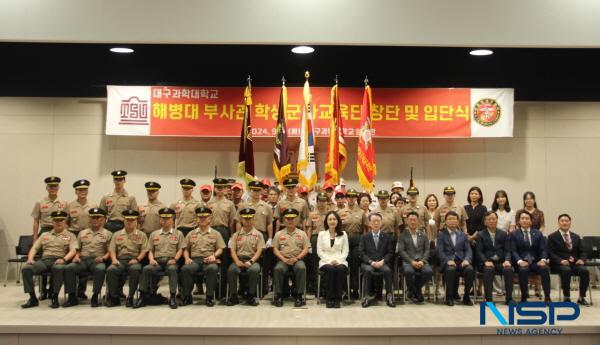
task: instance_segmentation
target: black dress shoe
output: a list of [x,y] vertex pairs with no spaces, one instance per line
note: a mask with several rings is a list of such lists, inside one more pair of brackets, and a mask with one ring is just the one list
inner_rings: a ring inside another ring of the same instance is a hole
[[369,302],[368,298],[364,298],[361,304],[363,308],[365,308],[369,307]]
[[233,306],[239,304],[239,301],[237,297],[230,297],[227,302],[227,306]]
[[341,306],[340,300],[335,300],[333,306],[335,308],[340,308]]
[[326,303],[326,308],[332,308],[334,307],[333,302],[332,300],[327,300]]
[[106,307],[113,307],[120,306],[121,304],[120,298],[117,297],[113,297],[109,295],[106,298]]
[[121,299],[125,299],[127,296],[123,293],[122,289],[119,293],[119,298]]
[[91,300],[91,307],[95,307],[94,308],[99,306],[98,299],[98,294],[93,294]]
[[457,301],[460,300],[461,300],[461,298],[460,293],[459,295],[458,293],[454,295],[453,298],[453,299]]
[[147,298],[145,294],[141,294],[143,295],[139,298],[137,300],[132,306],[134,309],[145,307],[147,304]]
[[474,305],[473,301],[467,296],[465,296],[462,301],[463,305],[472,306]]
[[396,307],[393,296],[392,294],[388,294],[386,297],[386,304],[390,307],[394,308]]
[[47,291],[42,291],[39,298],[40,301],[48,299],[49,294],[48,293]]
[[130,296],[126,298],[126,302],[125,306],[128,308],[133,307],[134,302],[133,300],[133,296]]
[[354,291],[351,292],[350,297],[353,299],[359,299],[359,297],[360,297],[358,292],[354,290]]
[[213,307],[215,304],[214,299],[211,297],[207,297],[205,301],[205,305],[209,307]]
[[578,304],[584,306],[588,307],[592,305],[586,301],[585,297],[580,297],[577,301]]
[[180,306],[185,306],[189,305],[193,303],[192,296],[182,296],[181,299]]
[[30,297],[26,303],[21,305],[21,307],[25,309],[29,308],[36,307],[39,305],[38,299],[34,297]]
[[416,296],[418,304],[423,304],[425,300],[423,294],[419,291],[418,293],[417,291],[417,296]]
[[78,292],[77,295],[78,299],[82,300],[86,300],[88,299],[87,295],[83,292]]
[[172,309],[177,309],[178,307],[177,299],[176,299],[175,295],[174,295],[170,297],[169,302],[169,307]]
[[275,299],[274,304],[277,307],[282,307],[283,305],[283,300],[282,296],[278,295]]
[[67,301],[64,302],[63,305],[64,308],[75,306],[79,304],[77,296],[74,294],[69,294]]
[[50,307],[54,309],[59,308],[59,300],[58,295],[53,295],[51,298],[51,302]]
[[247,304],[251,306],[257,306],[259,305],[259,301],[257,297],[252,297],[247,300]]
[[525,296],[521,297],[521,298],[520,302],[523,303],[527,302],[527,298],[528,297]]
[[544,301],[546,304],[550,304],[552,301],[550,297],[548,296],[547,295],[544,299]]
[[448,306],[454,306],[454,299],[450,298],[448,298],[445,300],[445,304]]
[[303,294],[298,294],[296,298],[295,299],[294,303],[294,307],[300,307],[306,304],[302,295]]
[[563,298],[563,302],[571,302],[571,300],[569,296],[566,296]]

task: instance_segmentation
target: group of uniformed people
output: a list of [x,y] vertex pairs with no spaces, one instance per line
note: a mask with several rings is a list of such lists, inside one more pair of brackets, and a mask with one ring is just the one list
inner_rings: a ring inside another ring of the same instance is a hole
[[[298,189],[298,179],[288,178],[282,182],[285,198],[279,198],[280,190],[264,181],[249,181],[247,198],[242,197],[243,186],[223,178],[215,178],[212,185],[201,185],[201,201],[193,198],[194,180],[181,179],[182,197],[168,207],[158,200],[159,183],[152,181],[145,183],[149,202],[142,206],[124,188],[127,171],[113,171],[114,190],[103,196],[98,207],[87,200],[89,180],[78,180],[73,185],[78,199],[67,204],[58,197],[59,177],[46,177],[48,196],[35,204],[33,212],[35,241],[22,270],[24,290],[31,298],[21,307],[30,308],[39,304],[34,288],[33,275],[51,276],[51,289],[47,292],[45,280],[41,282],[41,299],[50,296],[52,309],[59,306],[59,293],[63,284],[67,295],[62,307],[75,306],[84,298],[88,276],[93,279],[91,306],[96,308],[101,302],[101,289],[105,279],[107,286],[105,306],[119,306],[123,297],[127,307],[140,308],[157,301],[157,276],[167,276],[169,283],[168,305],[172,308],[193,304],[194,285],[201,291],[203,279],[206,283],[205,305],[214,306],[216,296],[226,296],[227,305],[238,305],[240,292],[248,305],[259,305],[259,292],[269,288],[268,280],[272,275],[274,306],[282,306],[285,297],[293,295],[296,308],[305,305],[305,293],[317,293],[317,281],[320,271],[332,285],[336,265],[350,278],[350,290],[327,293],[328,307],[339,307],[339,300],[344,293],[351,298],[359,298],[359,275],[363,275],[362,306],[368,307],[372,299],[381,295],[382,284],[372,272],[381,272],[386,284],[386,302],[391,307],[395,306],[390,272],[401,271],[406,282],[408,296],[415,303],[423,303],[422,287],[433,275],[430,262],[435,257],[446,285],[445,302],[450,306],[458,296],[459,276],[463,276],[465,285],[463,304],[472,305],[469,295],[475,276],[474,257],[483,276],[486,300],[491,301],[492,280],[496,274],[504,274],[507,304],[512,302],[512,271],[518,269],[522,291],[522,301],[527,299],[526,282],[530,272],[540,274],[546,298],[549,302],[549,258],[555,260],[563,280],[574,274],[582,277],[580,303],[586,305],[585,290],[588,274],[583,265],[585,258],[579,237],[569,231],[570,215],[560,215],[559,220],[562,241],[549,242],[550,255],[539,231],[530,228],[531,213],[521,212],[518,231],[510,235],[496,228],[497,213],[485,213],[485,228],[473,243],[466,233],[466,214],[463,207],[453,205],[454,187],[444,188],[447,203],[444,213],[427,214],[417,203],[418,189],[412,185],[407,192],[408,202],[400,211],[389,203],[390,193],[382,189],[376,195],[378,206],[368,208],[361,204],[364,194],[353,189],[333,191],[335,186],[325,185],[317,196],[314,210],[306,200],[306,190]],[[428,217],[439,223],[439,236],[430,240],[426,230]],[[329,243],[318,236],[325,231],[330,231]],[[128,296],[122,293],[125,280],[129,282]],[[325,263],[319,253],[335,258]],[[244,278],[242,286],[238,290],[238,278]],[[429,243],[434,240],[436,244],[432,251]],[[292,277],[292,292],[288,279]]]

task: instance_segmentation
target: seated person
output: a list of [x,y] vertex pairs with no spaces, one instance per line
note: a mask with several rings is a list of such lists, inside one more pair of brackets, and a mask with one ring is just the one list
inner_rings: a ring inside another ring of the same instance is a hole
[[419,230],[420,224],[420,214],[414,211],[409,211],[405,216],[406,229],[402,232],[398,241],[398,251],[403,262],[402,267],[407,286],[408,295],[412,302],[419,304],[424,303],[424,298],[422,292],[423,285],[432,278],[433,272],[428,262],[430,249],[429,239],[423,231]]

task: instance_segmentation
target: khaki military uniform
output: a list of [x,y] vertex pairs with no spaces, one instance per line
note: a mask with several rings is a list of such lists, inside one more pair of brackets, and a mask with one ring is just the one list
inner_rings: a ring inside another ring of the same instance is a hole
[[25,294],[34,292],[34,284],[33,279],[35,275],[50,271],[52,272],[52,290],[54,294],[58,294],[64,281],[65,285],[65,292],[70,293],[75,293],[75,273],[72,266],[66,264],[56,264],[56,260],[63,258],[72,250],[78,249],[78,243],[76,238],[71,232],[64,230],[58,233],[53,230],[40,235],[33,245],[33,249],[38,253],[42,253],[41,259],[36,261],[33,265],[25,264],[21,269]]
[[169,287],[170,293],[177,293],[178,271],[177,262],[168,265],[169,260],[174,259],[178,251],[184,248],[184,237],[181,231],[171,229],[170,231],[166,232],[162,229],[154,231],[150,236],[149,241],[149,252],[153,253],[154,259],[159,263],[156,266],[151,264],[146,265],[143,270],[140,282],[140,291],[147,293],[151,290],[152,277],[160,272],[166,272],[169,280]]
[[402,217],[403,224],[406,225],[406,215],[411,212],[415,212],[418,213],[419,223],[419,229],[424,231],[425,227],[425,210],[424,206],[418,205],[413,206],[409,203],[408,203],[401,208],[400,213]]
[[103,196],[100,202],[99,208],[103,209],[109,213],[107,217],[109,221],[114,220],[123,221],[124,217],[122,216],[122,212],[129,209],[138,210],[138,205],[136,199],[133,195],[129,195],[127,191],[124,190],[121,194],[114,191]]
[[[87,228],[78,233],[77,238],[80,250],[80,262],[70,264],[74,266],[75,272],[79,275],[83,272],[90,272],[93,277],[93,294],[99,294],[103,285],[106,273],[106,264],[104,261],[97,263],[95,258],[103,258],[106,254],[113,234],[109,231],[105,229],[100,229],[97,231]],[[87,282],[87,277],[79,279],[78,291],[84,294]]]
[[[257,251],[264,249],[265,243],[262,233],[254,228],[247,232],[242,229],[234,234],[232,237],[231,251],[235,252],[240,261],[244,262],[253,258]],[[227,277],[230,295],[233,296],[237,294],[237,285],[239,273],[243,270],[248,271],[248,288],[250,296],[256,296],[256,289],[260,270],[260,266],[258,262],[254,262],[249,268],[240,269],[233,261],[227,271]]]
[[462,205],[458,205],[454,204],[449,206],[446,202],[438,208],[434,216],[434,220],[440,225],[438,229],[445,229],[445,217],[442,217],[440,213],[443,208],[448,211],[445,213],[452,211],[456,212],[459,216],[459,223],[458,225],[461,229],[466,232],[466,228],[462,229],[462,225],[468,218],[466,211]]
[[263,233],[264,238],[266,238],[268,225],[272,225],[273,221],[273,212],[271,206],[267,203],[261,200],[255,202],[250,199],[245,203],[241,205],[240,209],[250,208],[256,211],[256,212],[253,218],[253,227],[257,230]]
[[67,203],[67,212],[69,216],[69,231],[73,232],[76,235],[82,230],[89,227],[89,216],[88,211],[92,208],[98,207],[95,204],[87,202],[83,205],[77,200]]
[[196,208],[200,207],[199,201],[192,197],[190,200],[185,200],[181,199],[176,202],[171,204],[169,207],[175,211],[176,215],[175,227],[182,232],[184,236],[192,230],[198,226],[197,217],[195,211]]
[[153,201],[155,202],[149,202],[141,207],[139,208],[141,223],[141,230],[148,235],[149,235],[154,231],[161,229],[159,213],[157,212],[161,209],[167,207],[164,203],[158,200]]
[[206,292],[207,296],[213,296],[217,280],[217,273],[219,268],[217,263],[205,264],[203,259],[214,254],[217,250],[226,248],[226,245],[220,233],[211,227],[205,232],[198,228],[192,231],[185,237],[184,246],[193,262],[190,264],[186,264],[181,268],[182,282],[182,296],[191,296],[191,292],[194,284],[196,273],[200,271],[204,273],[207,288]]
[[[300,213],[299,218],[300,218],[299,227],[305,222],[309,215],[308,205],[304,199],[297,197],[292,201],[288,199],[283,199],[279,201],[275,210],[274,218],[281,219],[281,213],[288,209],[292,208],[297,210]],[[283,225],[281,227],[283,230]]]
[[[306,248],[310,248],[310,242],[305,232],[298,229],[296,229],[291,234],[285,229],[274,234],[273,247],[278,249],[281,254],[284,258],[291,258],[296,257]],[[281,294],[286,272],[291,268],[293,269],[296,282],[297,293],[302,294],[305,292],[306,278],[306,266],[303,260],[295,262],[294,266],[289,266],[285,263],[279,260],[275,266],[273,275],[274,279],[274,292],[277,294]]]
[[396,236],[396,229],[400,229],[399,228],[402,222],[401,217],[393,207],[389,206],[383,211],[379,205],[374,209],[373,213],[379,213],[383,216],[381,231],[390,235],[391,235],[395,242]]
[[[225,243],[228,244],[231,235],[235,230],[235,223],[239,221],[238,214],[233,202],[224,197],[221,199],[214,198],[208,203],[208,207],[212,210],[212,218],[211,227],[220,233]],[[227,269],[231,262],[231,260],[228,248],[225,248],[221,257],[221,261],[220,272],[222,277],[225,277]],[[226,282],[221,284],[221,290],[220,292],[222,296],[226,294]]]
[[146,234],[140,230],[136,229],[129,233],[124,229],[114,233],[109,246],[109,251],[115,252],[120,265],[111,265],[107,270],[107,283],[110,296],[114,298],[119,295],[119,283],[121,275],[127,271],[129,278],[129,295],[131,298],[136,290],[137,290],[142,267],[140,262],[130,265],[129,260],[138,258],[142,252],[147,252],[148,248],[148,240]]
[[50,214],[55,211],[63,211],[68,212],[67,203],[61,199],[57,198],[53,201],[46,197],[41,200],[36,202],[32,211],[31,214],[32,217],[39,222],[39,234],[48,231],[52,230],[53,226],[53,222]]

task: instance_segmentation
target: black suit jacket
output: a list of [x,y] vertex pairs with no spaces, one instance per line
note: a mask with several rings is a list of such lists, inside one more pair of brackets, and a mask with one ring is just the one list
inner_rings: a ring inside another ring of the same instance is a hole
[[494,261],[494,256],[496,256],[496,263],[501,263],[506,260],[511,261],[511,245],[507,233],[497,228],[493,244],[492,241],[491,236],[488,230],[484,229],[478,233],[476,241],[476,253],[479,260],[479,267],[483,267],[485,261]]
[[369,261],[379,261],[384,259],[385,264],[391,267],[394,251],[392,239],[388,234],[381,232],[379,234],[378,246],[376,248],[372,233],[370,232],[362,235],[359,244],[359,256],[362,262],[369,265]]
[[567,260],[572,256],[576,262],[578,259],[586,260],[586,255],[583,249],[583,245],[580,236],[572,232],[569,232],[572,245],[572,249],[568,250],[561,231],[557,230],[548,236],[548,250],[552,266],[559,266],[561,260]]
[[531,233],[531,239],[532,243],[531,245],[526,241],[524,233],[522,229],[519,228],[512,232],[510,238],[512,250],[511,256],[515,264],[520,260],[526,260],[530,259],[534,262],[538,262],[539,260],[548,258],[545,239],[540,231],[536,229],[530,229]]

